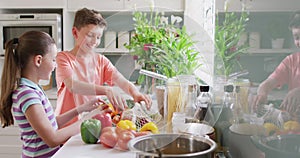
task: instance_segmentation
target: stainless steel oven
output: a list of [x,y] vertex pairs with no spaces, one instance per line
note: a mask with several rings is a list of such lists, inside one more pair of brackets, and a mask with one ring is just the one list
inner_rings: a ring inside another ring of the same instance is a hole
[[[44,13],[30,14],[28,13],[24,14],[10,13],[0,14],[0,56],[1,60],[0,67],[2,63],[3,66],[3,59],[5,58],[4,54],[5,50],[5,42],[16,37],[18,37],[25,32],[33,30],[37,30],[46,32],[52,37],[53,37],[57,45],[58,51],[60,51],[63,49],[62,40],[62,24],[61,15],[56,13]],[[49,81],[41,81],[40,83],[44,88],[45,89],[49,89],[53,87],[54,73],[52,77]],[[1,69],[0,71],[2,71],[2,68]]]
[[34,30],[38,30],[46,32],[51,36],[53,37],[57,44],[59,51],[62,50],[62,36],[61,19],[61,15],[52,13],[51,14],[45,13],[41,13],[37,14],[0,14],[0,55],[3,55],[5,50],[5,42],[13,38],[18,37],[23,33],[27,31]]

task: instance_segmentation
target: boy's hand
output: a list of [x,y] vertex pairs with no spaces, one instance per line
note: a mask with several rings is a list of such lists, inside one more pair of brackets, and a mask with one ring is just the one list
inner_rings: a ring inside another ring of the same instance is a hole
[[126,100],[125,100],[121,94],[112,88],[110,87],[108,87],[108,89],[106,93],[106,95],[111,104],[117,109],[121,110],[122,111],[126,108],[127,108]]
[[144,101],[146,105],[147,110],[149,110],[151,108],[152,104],[152,100],[149,95],[140,93],[139,91],[138,93],[137,93],[133,96],[134,102],[140,102]]
[[295,112],[297,108],[300,104],[300,88],[296,88],[292,90],[291,90],[284,99],[280,106],[283,109],[289,112],[290,113]]

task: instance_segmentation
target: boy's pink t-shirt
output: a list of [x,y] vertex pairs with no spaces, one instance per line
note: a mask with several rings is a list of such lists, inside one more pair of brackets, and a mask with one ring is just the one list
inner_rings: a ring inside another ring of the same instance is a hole
[[277,82],[277,86],[280,87],[286,84],[288,85],[288,89],[291,90],[295,88],[300,87],[300,53],[295,53],[285,57],[285,58],[279,65],[275,70],[269,77],[270,78],[275,79]]
[[[105,83],[109,85],[113,85],[113,75],[118,73],[117,69],[114,66],[106,57],[100,54],[92,53],[90,57],[86,58],[85,56],[84,58],[77,56],[75,56],[67,51],[58,53],[56,59],[57,63],[56,74],[57,90],[58,88],[57,97],[57,106],[55,110],[55,114],[58,115],[66,112],[87,101],[96,96],[92,95],[89,96],[77,94],[72,93],[68,90],[63,81],[67,78],[72,77],[77,80],[98,85],[102,85]],[[90,90],[95,92],[94,88]],[[74,119],[72,122],[76,121],[78,119]]]

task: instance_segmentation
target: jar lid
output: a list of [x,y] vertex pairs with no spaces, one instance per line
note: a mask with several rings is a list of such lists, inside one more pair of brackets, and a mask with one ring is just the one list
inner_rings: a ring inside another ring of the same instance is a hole
[[174,78],[169,78],[167,81],[167,85],[180,85],[180,84],[178,80],[179,79],[172,77]]
[[225,85],[224,87],[224,91],[227,92],[233,92],[234,87],[232,86],[234,85]]
[[200,88],[200,92],[209,92],[209,86],[207,85],[201,85]]
[[235,92],[238,93],[240,92],[240,86],[236,86],[235,88]]

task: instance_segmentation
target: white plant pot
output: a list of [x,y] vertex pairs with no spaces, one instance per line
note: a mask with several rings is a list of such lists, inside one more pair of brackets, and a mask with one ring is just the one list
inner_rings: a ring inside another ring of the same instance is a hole
[[282,38],[278,38],[276,39],[272,39],[272,48],[275,49],[282,49],[283,48],[284,40],[286,39]]

